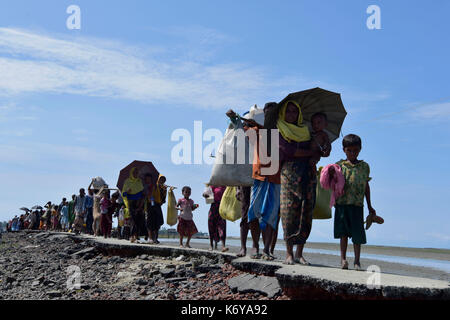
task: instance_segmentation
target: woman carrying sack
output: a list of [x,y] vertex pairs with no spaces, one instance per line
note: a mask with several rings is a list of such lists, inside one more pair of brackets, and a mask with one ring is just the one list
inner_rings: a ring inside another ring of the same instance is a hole
[[[217,249],[217,244],[220,240],[222,243],[222,252],[229,251],[225,244],[226,240],[226,221],[220,216],[219,209],[222,197],[227,187],[220,186],[222,187],[210,186],[214,197],[214,201],[211,205],[208,216],[208,225],[210,241],[210,250]],[[206,192],[202,194],[206,199],[208,195]]]

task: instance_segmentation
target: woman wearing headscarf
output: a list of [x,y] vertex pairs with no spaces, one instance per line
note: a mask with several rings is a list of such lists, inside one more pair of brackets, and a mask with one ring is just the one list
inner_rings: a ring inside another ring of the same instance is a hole
[[131,229],[131,236],[130,241],[134,243],[141,233],[141,227],[144,223],[143,220],[144,218],[142,212],[139,208],[144,195],[143,193],[144,187],[141,179],[137,175],[135,166],[130,171],[130,175],[125,181],[122,189],[122,193],[127,202],[130,215]]
[[[310,180],[309,169],[309,158],[314,155],[314,151],[309,150],[310,135],[308,127],[303,124],[303,119],[300,106],[294,101],[287,101],[280,107],[277,123],[277,127],[280,134],[279,139],[281,174],[281,189],[280,212],[286,245],[287,249],[286,264],[294,264],[295,262],[303,264],[310,264],[303,258],[303,248],[305,243],[309,236],[312,225],[312,213],[314,204],[315,194],[314,181]],[[294,259],[293,249],[293,245],[297,245],[297,251]]]
[[164,223],[163,215],[161,207],[165,202],[167,193],[167,187],[165,186],[166,178],[165,176],[160,174],[157,181],[156,185],[149,196],[146,204],[147,210],[146,209],[147,214],[146,221],[147,227],[149,234],[151,244],[152,243],[159,244],[158,238],[159,230]]
[[[210,186],[214,196],[214,203],[211,204],[210,209],[208,215],[208,228],[210,240],[210,250],[217,249],[217,244],[220,240],[222,243],[222,252],[228,251],[228,248],[226,246],[226,221],[220,216],[219,209],[221,200],[226,188],[225,186]],[[204,192],[203,196],[206,198],[207,195]]]

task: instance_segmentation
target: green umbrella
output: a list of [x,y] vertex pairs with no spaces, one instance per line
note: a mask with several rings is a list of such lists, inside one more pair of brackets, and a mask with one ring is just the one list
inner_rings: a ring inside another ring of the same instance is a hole
[[324,131],[328,134],[331,142],[332,142],[338,138],[340,134],[342,125],[347,114],[341,99],[340,94],[326,90],[317,87],[312,89],[291,93],[287,96],[274,108],[270,112],[265,123],[266,128],[276,128],[276,120],[278,117],[279,108],[286,102],[290,100],[296,101],[300,105],[304,122],[311,128],[311,118],[314,113],[321,112],[327,115],[328,125]]

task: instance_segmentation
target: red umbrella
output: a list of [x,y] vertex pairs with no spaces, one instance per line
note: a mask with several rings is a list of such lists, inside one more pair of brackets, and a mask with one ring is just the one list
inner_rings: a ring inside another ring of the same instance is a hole
[[126,179],[130,176],[130,172],[132,168],[136,168],[137,175],[143,182],[145,174],[151,174],[153,186],[156,184],[159,176],[159,173],[152,163],[153,162],[135,160],[120,171],[118,180],[116,186],[122,191],[123,186]]

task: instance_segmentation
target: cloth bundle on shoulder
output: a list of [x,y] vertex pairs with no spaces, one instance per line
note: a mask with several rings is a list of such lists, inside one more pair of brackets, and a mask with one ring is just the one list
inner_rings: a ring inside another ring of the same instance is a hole
[[[313,212],[313,219],[328,219],[332,218],[330,203],[331,195],[332,191],[322,188],[320,181],[316,187],[316,197],[315,206]],[[320,175],[323,167],[319,167],[317,175],[318,180],[320,180]]]
[[214,193],[211,187],[212,186],[207,186],[203,194],[206,195],[205,200],[206,204],[210,204],[214,203]]
[[214,163],[210,180],[207,185],[222,186],[253,186],[252,170],[253,154],[253,149],[249,142],[249,140],[245,135],[242,124],[239,120],[236,124],[231,123],[227,130],[223,139],[220,144],[216,154],[216,159]]
[[[345,179],[341,169],[339,165],[335,164],[331,164],[324,167],[321,172],[320,177],[320,183],[323,189],[331,190],[330,204],[330,208],[334,206],[337,198],[343,195],[344,191]],[[335,172],[332,179],[330,179],[329,171],[332,166]]]
[[175,225],[177,223],[178,217],[178,213],[176,207],[177,203],[172,188],[170,188],[168,193],[167,206],[167,216],[166,223],[171,226]]
[[242,206],[241,202],[237,199],[236,194],[236,187],[227,187],[222,197],[219,208],[219,213],[222,218],[234,222],[242,217]]

